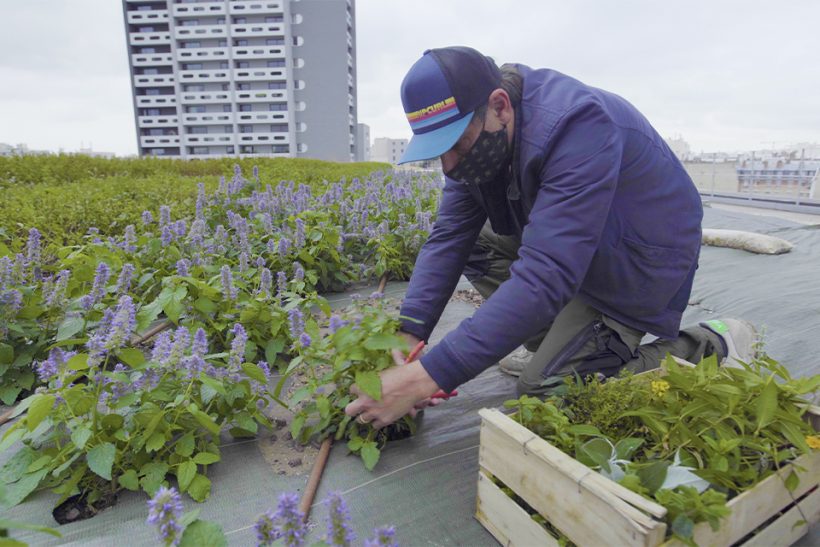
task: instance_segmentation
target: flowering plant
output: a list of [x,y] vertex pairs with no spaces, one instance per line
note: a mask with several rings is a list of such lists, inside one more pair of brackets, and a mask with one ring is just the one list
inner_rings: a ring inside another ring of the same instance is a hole
[[62,496],[57,504],[79,491],[89,505],[123,488],[154,494],[166,481],[166,474],[175,474],[180,490],[200,502],[209,496],[211,483],[204,473],[208,466],[219,461],[218,435],[225,426],[233,436],[253,435],[259,425],[270,426],[262,411],[273,399],[267,388],[270,371],[265,361],[254,364],[246,361],[247,334],[241,324],[234,325],[229,334],[230,352],[210,355],[206,332],[200,328],[192,335],[186,326],[158,335],[149,359],[136,349],[122,347],[135,328],[135,311],[129,296],[122,296],[115,309],[108,309],[81,353],[54,348],[46,359],[37,364],[37,372],[46,385],[18,405],[14,413],[27,413],[4,433],[0,446],[3,451],[19,439],[24,445],[6,465],[7,503],[14,506],[40,485],[49,487]]

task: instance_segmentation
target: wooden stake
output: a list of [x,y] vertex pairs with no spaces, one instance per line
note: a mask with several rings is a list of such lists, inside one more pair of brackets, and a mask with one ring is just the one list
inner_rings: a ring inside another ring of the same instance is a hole
[[1,415],[0,416],[0,426],[1,426],[10,420],[12,415],[14,411],[14,408],[10,409]]
[[170,319],[166,319],[166,320],[150,329],[144,334],[140,337],[132,339],[130,343],[131,346],[136,346],[141,344],[148,340],[154,336],[165,330],[173,325],[173,323]]
[[379,284],[377,291],[377,292],[382,293],[383,293],[388,279],[389,273],[385,272],[381,278]]
[[322,443],[312,470],[305,490],[299,504],[299,511],[303,513],[305,522],[308,520],[311,508],[325,467],[328,459],[333,439],[332,437],[327,437]]

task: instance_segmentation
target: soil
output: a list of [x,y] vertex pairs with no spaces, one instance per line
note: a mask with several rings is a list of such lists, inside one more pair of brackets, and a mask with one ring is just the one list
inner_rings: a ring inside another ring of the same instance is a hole
[[478,309],[484,301],[484,298],[474,289],[460,289],[454,293],[450,300],[464,302],[471,304]]
[[290,476],[308,474],[312,468],[318,452],[318,448],[312,444],[302,445],[293,439],[289,430],[293,414],[288,410],[277,405],[273,405],[266,413],[273,423],[273,433],[266,433],[259,436],[257,440],[257,445],[264,458],[275,474]]
[[117,494],[110,494],[99,499],[94,505],[88,504],[83,495],[78,494],[70,497],[53,509],[52,513],[55,520],[61,525],[87,519],[92,517],[117,503]]

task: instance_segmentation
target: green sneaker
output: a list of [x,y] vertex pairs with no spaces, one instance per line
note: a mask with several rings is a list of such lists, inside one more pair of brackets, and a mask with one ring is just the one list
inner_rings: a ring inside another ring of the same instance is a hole
[[535,354],[529,351],[521,345],[520,347],[504,358],[499,361],[499,369],[503,372],[512,376],[520,376]]
[[758,339],[758,332],[754,325],[745,320],[732,318],[709,320],[699,324],[721,337],[724,343],[727,354],[722,364],[731,367],[741,367],[740,362],[749,363],[754,360],[757,355]]

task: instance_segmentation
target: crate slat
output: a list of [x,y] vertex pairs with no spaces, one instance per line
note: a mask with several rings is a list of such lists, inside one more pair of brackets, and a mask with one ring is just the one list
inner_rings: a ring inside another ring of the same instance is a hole
[[820,520],[820,489],[817,489],[798,504],[799,509],[796,505],[748,541],[743,543],[741,547],[785,547],[793,544],[807,533],[811,523]]
[[503,546],[537,546],[558,547],[558,542],[546,530],[533,520],[527,512],[501,490],[483,471],[479,471],[478,491],[476,517]]
[[502,481],[574,542],[580,545],[658,545],[664,538],[666,525],[637,509],[613,493],[611,488],[600,488],[600,475],[562,452],[498,411],[485,409],[480,411],[482,418],[479,464],[485,470]]

